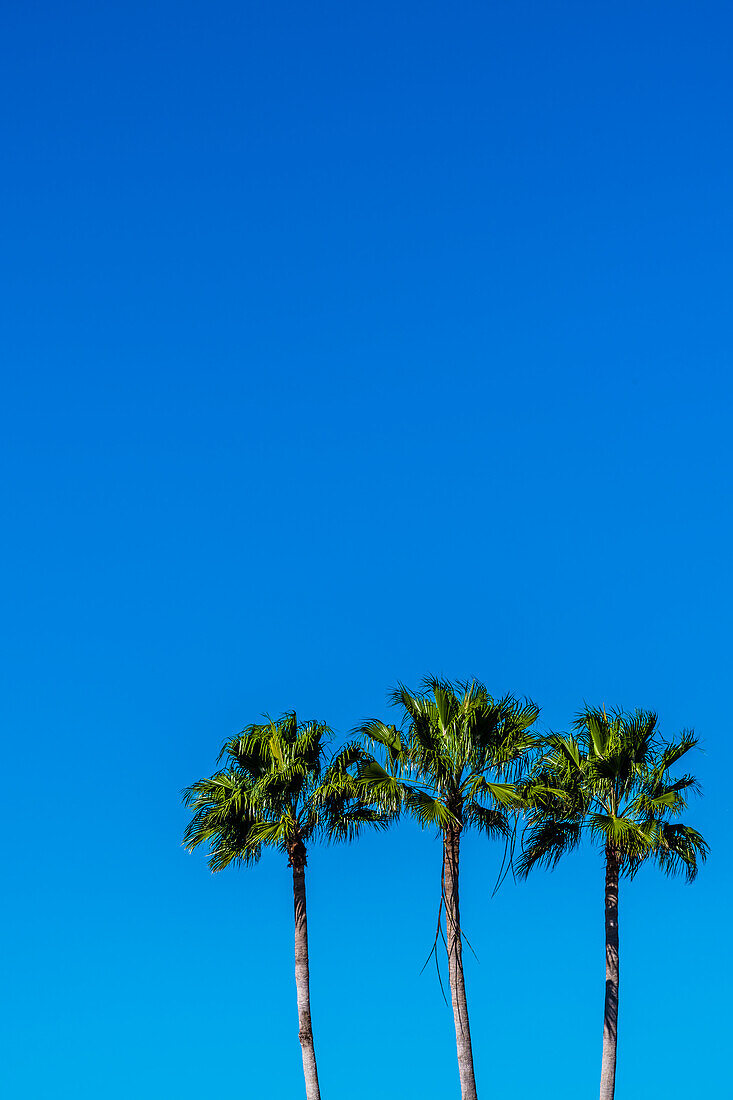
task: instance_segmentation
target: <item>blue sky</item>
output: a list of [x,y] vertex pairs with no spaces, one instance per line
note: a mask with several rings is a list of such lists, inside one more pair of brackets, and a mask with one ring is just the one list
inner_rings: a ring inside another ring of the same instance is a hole
[[[415,685],[426,672],[485,679],[491,690],[530,694],[542,707],[542,728],[564,728],[583,701],[657,708],[668,734],[694,725],[705,747],[696,762],[706,793],[690,815],[711,841],[712,857],[694,887],[646,873],[622,891],[619,1097],[719,1094],[726,1079],[727,976],[722,953],[730,905],[729,800],[731,327],[730,7],[722,3],[197,3],[38,3],[7,12],[2,49],[2,455],[5,775],[0,1042],[8,1094],[23,1100],[193,1098],[220,1093],[288,1100],[302,1093],[293,986],[291,880],[282,859],[266,858],[254,872],[209,876],[202,858],[182,852],[180,788],[213,768],[220,741],[267,709],[324,718],[343,735],[365,715],[386,715],[385,692],[398,678]],[[418,973],[434,936],[440,853],[432,837],[407,826],[353,848],[313,852],[308,862],[313,1010],[324,1097],[340,1100],[457,1096],[452,1021],[432,972]],[[602,870],[591,851],[489,899],[500,856],[475,838],[465,846],[462,915],[479,958],[466,964],[480,1094],[581,1100],[598,1086],[602,1011]]]

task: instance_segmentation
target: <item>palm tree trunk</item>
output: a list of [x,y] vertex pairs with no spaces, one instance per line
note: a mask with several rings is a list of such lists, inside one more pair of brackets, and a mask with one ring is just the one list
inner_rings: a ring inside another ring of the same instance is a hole
[[618,853],[610,843],[606,845],[605,914],[606,972],[602,1065],[600,1088],[600,1100],[614,1100],[617,1050],[617,1028],[619,981],[619,937],[618,914],[619,864]]
[[450,986],[456,1037],[457,1054],[462,1100],[477,1100],[471,1039],[462,958],[462,946],[459,901],[459,854],[461,829],[460,825],[447,828],[443,835],[443,886],[446,915],[446,935]]
[[307,1100],[320,1100],[320,1093],[311,1020],[309,980],[309,962],[305,880],[306,850],[301,841],[291,847],[290,860],[293,871],[293,884],[295,927],[295,975],[298,1011],[299,1031]]

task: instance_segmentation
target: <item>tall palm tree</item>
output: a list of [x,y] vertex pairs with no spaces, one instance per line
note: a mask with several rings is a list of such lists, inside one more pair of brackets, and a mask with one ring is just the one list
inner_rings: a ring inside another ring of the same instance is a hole
[[685,808],[689,794],[697,789],[695,777],[689,773],[674,779],[670,770],[698,743],[690,730],[669,743],[660,737],[657,714],[644,710],[606,712],[605,708],[585,708],[576,718],[573,734],[548,736],[542,756],[523,791],[528,809],[522,852],[516,867],[525,877],[534,866],[554,867],[564,853],[575,848],[586,833],[603,852],[605,863],[605,906],[606,974],[600,1100],[613,1100],[615,1089],[619,979],[618,893],[620,876],[632,877],[647,860],[655,861],[665,874],[683,873],[690,882],[695,878],[699,863],[706,859],[708,845],[698,832],[674,819]]
[[518,800],[511,779],[517,764],[534,741],[530,729],[540,711],[533,703],[508,696],[495,701],[480,682],[456,683],[428,677],[417,694],[400,685],[391,693],[391,702],[402,710],[400,728],[375,720],[364,723],[359,732],[372,744],[382,745],[385,767],[373,760],[359,765],[360,778],[387,810],[401,804],[424,826],[438,829],[443,849],[441,903],[445,910],[445,936],[462,1100],[477,1100],[477,1095],[462,955],[462,938],[459,899],[460,838],[465,829],[476,828],[491,836],[507,836],[510,831],[508,816]]
[[258,862],[264,847],[274,848],[286,855],[293,877],[295,929],[295,972],[300,1040],[307,1100],[321,1100],[311,1019],[305,873],[308,846],[315,840],[349,841],[366,826],[384,827],[388,817],[365,804],[363,785],[356,785],[352,767],[365,759],[364,749],[349,743],[328,760],[327,749],[332,732],[320,721],[299,721],[295,712],[286,713],[278,720],[251,725],[224,744],[218,761],[224,765],[212,776],[195,782],[183,792],[183,801],[193,812],[184,835],[184,845],[191,851],[203,843],[209,844],[209,866],[216,873],[232,863],[248,865]]

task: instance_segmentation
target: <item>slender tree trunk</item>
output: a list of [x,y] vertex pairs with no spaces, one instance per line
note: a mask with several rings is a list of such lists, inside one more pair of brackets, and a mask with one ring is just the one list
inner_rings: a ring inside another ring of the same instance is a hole
[[307,1100],[320,1100],[320,1093],[311,1020],[309,980],[309,963],[305,880],[306,850],[302,842],[297,842],[290,850],[290,861],[293,871],[294,914],[295,918],[295,975],[298,1011],[299,1031]]
[[459,899],[459,857],[461,828],[458,824],[445,830],[443,836],[443,885],[446,916],[446,934],[450,985],[456,1037],[457,1054],[462,1100],[477,1100],[471,1039],[463,967]]
[[619,979],[619,936],[618,913],[619,863],[618,854],[611,844],[606,845],[605,914],[606,971],[602,1064],[600,1088],[600,1100],[614,1100],[617,1050],[617,1030]]

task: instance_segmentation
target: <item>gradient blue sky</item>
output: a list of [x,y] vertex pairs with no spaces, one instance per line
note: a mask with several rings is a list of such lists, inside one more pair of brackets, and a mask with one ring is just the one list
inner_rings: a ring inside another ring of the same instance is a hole
[[[707,794],[691,812],[712,843],[712,858],[693,888],[646,873],[623,891],[619,1097],[721,1095],[727,1085],[729,857],[731,545],[731,9],[726,3],[598,2],[84,3],[30,2],[6,11],[2,43],[2,399],[4,840],[0,1038],[6,1095],[23,1100],[190,1100],[217,1095],[293,1100],[302,1090],[293,983],[291,881],[281,858],[266,858],[254,872],[209,876],[202,858],[182,852],[179,788],[212,768],[221,740],[261,713],[294,707],[345,732],[365,715],[386,715],[385,691],[398,677],[414,685],[427,672],[484,678],[493,691],[529,693],[543,706],[543,728],[563,728],[583,701],[657,708],[668,733],[694,725],[706,748],[696,761]],[[432,941],[439,881],[438,845],[406,824],[389,837],[311,854],[309,890],[315,1024],[324,1098],[438,1100],[458,1095],[451,1018],[432,973],[418,974]],[[597,1088],[602,1012],[602,868],[592,852],[489,899],[499,855],[483,841],[468,841],[464,866],[464,920],[480,961],[466,964],[481,1096],[583,1100]]]

